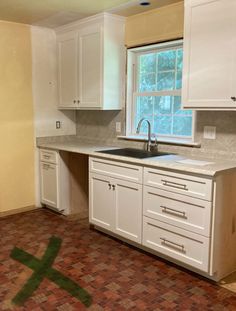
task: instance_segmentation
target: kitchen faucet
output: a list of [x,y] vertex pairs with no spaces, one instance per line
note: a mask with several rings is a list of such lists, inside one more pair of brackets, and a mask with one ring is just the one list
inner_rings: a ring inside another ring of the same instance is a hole
[[151,137],[152,136],[151,129],[151,124],[149,120],[144,118],[142,118],[138,123],[137,130],[136,128],[136,133],[139,134],[140,132],[141,126],[143,121],[146,121],[148,125],[148,136],[147,151],[152,151],[154,148],[156,152],[157,150],[157,139],[155,134],[153,134],[155,138],[155,142],[153,143],[152,144]]

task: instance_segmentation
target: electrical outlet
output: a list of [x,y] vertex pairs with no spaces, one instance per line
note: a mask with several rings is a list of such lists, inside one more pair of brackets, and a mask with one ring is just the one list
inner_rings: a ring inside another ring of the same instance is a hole
[[204,132],[203,137],[206,139],[216,139],[216,127],[214,126],[204,126]]
[[61,127],[61,121],[56,121],[56,129],[60,129]]
[[116,122],[116,132],[119,133],[121,132],[121,122]]

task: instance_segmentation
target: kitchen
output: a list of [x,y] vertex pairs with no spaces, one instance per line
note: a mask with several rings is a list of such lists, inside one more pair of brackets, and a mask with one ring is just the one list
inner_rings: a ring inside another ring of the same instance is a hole
[[[221,1],[193,0],[189,1],[160,1],[159,7],[141,6],[135,1],[115,1],[108,13],[82,17],[74,16],[72,23],[62,22],[67,17],[59,14],[36,23],[31,20],[20,21],[21,15],[1,18],[1,67],[3,71],[1,83],[1,140],[3,144],[1,163],[0,211],[4,251],[3,259],[14,265],[9,253],[13,247],[20,247],[41,258],[51,236],[59,236],[62,240],[61,256],[53,265],[76,281],[92,295],[91,309],[143,309],[158,310],[178,307],[188,310],[194,307],[210,309],[218,304],[222,307],[225,302],[215,299],[219,292],[229,296],[229,311],[235,304],[235,292],[227,290],[235,286],[233,280],[216,283],[236,270],[235,197],[234,193],[236,132],[234,105],[234,33],[234,1]],[[62,289],[53,291],[54,300],[50,303],[48,297],[52,283],[46,283],[46,295],[41,284],[24,304],[25,310],[38,306],[43,309],[63,310],[84,309],[80,301],[74,302]],[[176,274],[173,286],[197,292],[192,301],[175,290],[172,301],[165,298],[169,290],[158,277],[159,272],[166,283],[174,280],[167,275]],[[142,150],[146,155],[142,158],[110,154],[96,151],[126,148]],[[158,151],[169,155],[155,157],[143,148],[156,147],[154,131],[157,135]],[[3,311],[10,304],[15,290],[3,293]],[[10,288],[19,278],[19,274],[2,281]],[[13,231],[11,243],[7,244],[7,231]],[[82,267],[73,268],[79,265],[78,254],[83,256]],[[148,119],[140,124],[140,135],[136,130],[141,118]],[[209,285],[214,292],[210,298],[206,289]],[[152,141],[147,144],[148,124]],[[76,229],[81,233],[82,240],[75,238]],[[65,301],[57,305],[59,292]],[[124,271],[117,271],[121,260]],[[145,260],[150,262],[150,272],[145,265]],[[18,271],[24,271],[24,267],[18,263]],[[180,109],[180,95],[185,110]],[[103,266],[98,274],[96,264]],[[162,298],[155,300],[154,296],[160,293]],[[140,291],[142,298],[133,297]],[[141,273],[133,273],[140,266]],[[154,302],[150,306],[148,294]],[[18,291],[23,283],[18,281]],[[184,73],[182,86],[181,69]],[[73,262],[73,253],[77,259]],[[99,263],[91,264],[99,259]]]

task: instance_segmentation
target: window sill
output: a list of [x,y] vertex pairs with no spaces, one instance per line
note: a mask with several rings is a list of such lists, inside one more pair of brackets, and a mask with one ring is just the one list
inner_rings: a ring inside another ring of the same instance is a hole
[[[171,145],[175,145],[191,147],[200,148],[201,144],[199,142],[195,142],[188,140],[180,139],[176,139],[158,138],[157,141],[158,143]],[[132,135],[124,136],[120,135],[122,136],[117,136],[118,139],[129,140],[134,141],[145,142],[148,140],[147,137],[143,136],[138,136]]]

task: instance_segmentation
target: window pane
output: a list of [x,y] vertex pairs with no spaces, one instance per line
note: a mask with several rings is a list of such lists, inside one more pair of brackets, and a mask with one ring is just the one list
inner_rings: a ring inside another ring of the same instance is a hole
[[[136,98],[136,112],[135,121],[134,126],[135,124],[135,130],[136,130],[138,123],[142,118],[148,119],[150,122],[153,129],[153,97],[147,96],[141,96]],[[146,134],[148,133],[147,122],[143,122],[140,130],[140,134]]]
[[173,98],[174,102],[173,113],[179,115],[177,114],[182,115],[192,115],[192,111],[190,110],[181,110],[181,96],[174,96]]
[[179,49],[178,51],[177,49],[177,70],[181,70],[182,72],[182,68],[183,54],[183,49]]
[[158,73],[157,78],[157,89],[158,91],[169,90],[173,90],[175,86],[175,73],[174,71],[172,72],[166,72]]
[[155,97],[154,112],[154,114],[171,114],[172,112],[172,97],[170,96],[162,96],[158,97]]
[[144,115],[152,115],[153,113],[153,98],[149,96],[139,96],[141,97],[137,97],[136,104],[136,110],[137,114],[141,116]]
[[175,70],[176,55],[176,51],[174,50],[169,50],[167,51],[159,52],[158,55],[158,71],[162,71]]
[[175,88],[177,89],[181,89],[182,87],[182,71],[177,71],[176,78],[176,84]]
[[171,128],[172,118],[171,116],[159,115],[154,117],[154,133],[158,134],[162,134],[169,135],[171,134]]
[[156,87],[156,53],[152,53],[148,54],[144,54],[139,57],[139,82],[138,89],[140,92],[149,91],[154,91]]
[[139,86],[138,90],[141,92],[150,91],[154,91],[156,87],[156,78],[154,73],[140,73],[139,81]]
[[139,68],[141,73],[146,73],[155,72],[156,70],[156,53],[151,53],[149,54],[145,54],[141,55],[139,59],[140,61]]
[[185,116],[187,117],[179,116],[174,116],[173,119],[173,134],[176,135],[187,136],[191,136],[192,134],[192,117]]

